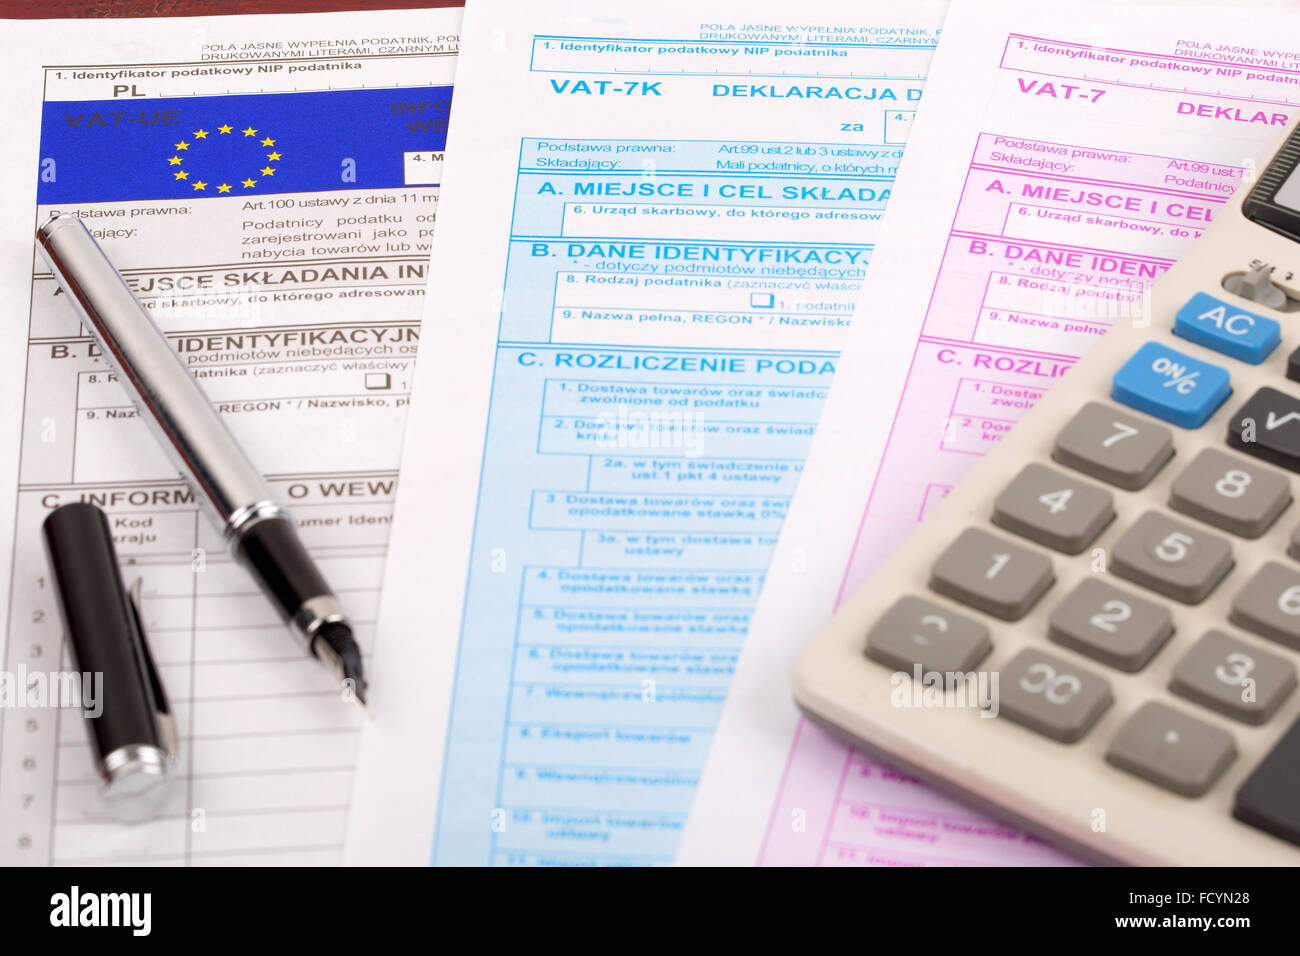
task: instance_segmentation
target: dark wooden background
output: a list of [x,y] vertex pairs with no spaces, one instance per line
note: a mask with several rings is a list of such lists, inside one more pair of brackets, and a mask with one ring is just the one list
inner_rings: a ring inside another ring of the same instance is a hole
[[23,2],[19,0],[0,0],[0,18],[38,19],[59,17],[102,18],[114,17],[199,16],[205,15],[405,9],[454,6],[463,5],[459,0],[50,0]]

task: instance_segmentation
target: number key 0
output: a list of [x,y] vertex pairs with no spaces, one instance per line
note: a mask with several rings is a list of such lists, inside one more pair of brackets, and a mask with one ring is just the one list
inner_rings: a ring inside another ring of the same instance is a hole
[[1113,701],[1107,680],[1060,658],[1034,649],[1024,649],[1000,670],[998,706],[1001,714],[1013,721],[1061,742],[1070,743],[1081,739]]

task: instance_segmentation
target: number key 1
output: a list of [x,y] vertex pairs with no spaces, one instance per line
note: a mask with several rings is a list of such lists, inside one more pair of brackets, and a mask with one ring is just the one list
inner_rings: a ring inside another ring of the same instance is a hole
[[937,559],[931,570],[930,587],[938,593],[1005,620],[1014,621],[1023,617],[1055,580],[1051,561],[1045,556],[976,528],[968,528],[959,535]]

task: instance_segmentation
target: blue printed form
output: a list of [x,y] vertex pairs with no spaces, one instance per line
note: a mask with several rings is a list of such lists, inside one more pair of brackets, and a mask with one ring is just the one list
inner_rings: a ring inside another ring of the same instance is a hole
[[411,418],[376,657],[376,721],[366,732],[348,848],[353,859],[481,865],[630,865],[670,863],[767,567],[836,365],[934,48],[942,4],[829,3],[813,20],[777,4],[676,4],[626,21],[589,2],[566,19],[522,3],[483,4],[467,12],[426,322]]

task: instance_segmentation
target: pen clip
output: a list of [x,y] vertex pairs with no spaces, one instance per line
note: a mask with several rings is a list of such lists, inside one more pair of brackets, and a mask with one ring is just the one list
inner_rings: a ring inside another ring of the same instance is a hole
[[169,760],[174,761],[177,755],[177,738],[175,721],[170,709],[168,698],[152,655],[144,626],[140,607],[142,587],[142,578],[136,577],[130,586],[127,596],[135,631],[137,660],[151,699],[160,741]]

